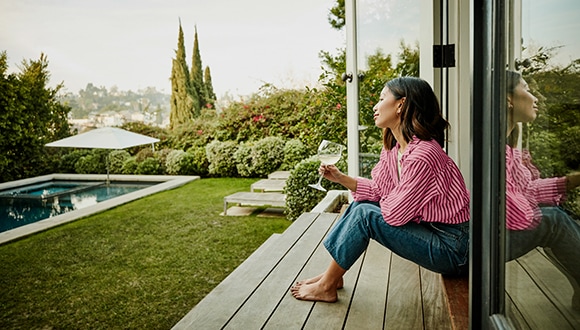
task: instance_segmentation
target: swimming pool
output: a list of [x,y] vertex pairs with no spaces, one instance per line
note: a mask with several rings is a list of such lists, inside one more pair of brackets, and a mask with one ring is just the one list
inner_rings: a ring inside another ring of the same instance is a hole
[[110,175],[111,185],[105,185],[106,175],[52,174],[43,176],[4,183],[0,183],[0,244],[60,225],[140,198],[158,192],[178,187],[199,178],[198,176],[121,175]]
[[0,191],[0,233],[9,230],[68,212],[85,208],[106,200],[142,189],[160,183],[158,182],[112,182],[108,185],[101,181],[94,182],[88,181],[64,181],[53,180],[37,184]]

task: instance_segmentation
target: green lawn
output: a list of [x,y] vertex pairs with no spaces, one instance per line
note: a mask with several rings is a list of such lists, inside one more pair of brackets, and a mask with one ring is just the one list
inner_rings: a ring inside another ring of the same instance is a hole
[[223,211],[223,197],[234,192],[247,191],[256,179],[220,178],[196,180],[180,188],[156,194],[96,215],[14,242],[0,246],[0,329],[169,329],[273,233],[282,233],[291,223],[284,218],[224,217],[218,214]]

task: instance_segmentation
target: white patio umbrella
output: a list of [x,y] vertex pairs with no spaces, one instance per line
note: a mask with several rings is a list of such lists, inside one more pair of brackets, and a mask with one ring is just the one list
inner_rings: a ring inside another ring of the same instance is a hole
[[[153,149],[153,144],[160,141],[158,139],[114,127],[105,127],[96,129],[80,134],[69,137],[46,144],[49,147],[62,147],[85,148],[110,149],[123,149],[135,146],[147,144],[151,143]],[[109,181],[109,165],[107,159],[107,184]]]

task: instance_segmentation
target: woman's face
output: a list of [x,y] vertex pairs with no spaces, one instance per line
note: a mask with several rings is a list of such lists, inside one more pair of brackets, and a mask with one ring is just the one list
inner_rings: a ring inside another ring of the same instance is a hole
[[526,83],[524,79],[520,79],[519,83],[516,87],[511,95],[508,95],[508,105],[513,108],[513,123],[522,122],[526,123],[531,122],[536,119],[538,108],[537,103],[538,99],[530,92],[528,84]]
[[380,128],[389,128],[392,130],[398,129],[400,122],[400,112],[405,99],[404,97],[398,100],[396,100],[390,90],[386,87],[382,91],[378,103],[373,107],[374,113],[374,121],[376,126]]

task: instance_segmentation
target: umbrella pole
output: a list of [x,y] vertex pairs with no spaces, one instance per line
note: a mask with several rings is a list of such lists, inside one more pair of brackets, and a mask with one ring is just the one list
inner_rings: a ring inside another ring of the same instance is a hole
[[110,182],[109,177],[109,157],[110,153],[111,152],[107,153],[106,161],[107,173],[106,185],[109,186]]

